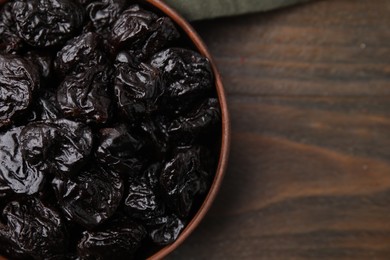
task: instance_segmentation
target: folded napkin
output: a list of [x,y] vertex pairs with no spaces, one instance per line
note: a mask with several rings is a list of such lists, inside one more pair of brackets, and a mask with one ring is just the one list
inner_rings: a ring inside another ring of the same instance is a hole
[[187,19],[190,20],[196,20],[214,18],[222,16],[228,16],[261,11],[266,11],[302,2],[309,1],[307,0],[165,0],[166,3],[173,7]]

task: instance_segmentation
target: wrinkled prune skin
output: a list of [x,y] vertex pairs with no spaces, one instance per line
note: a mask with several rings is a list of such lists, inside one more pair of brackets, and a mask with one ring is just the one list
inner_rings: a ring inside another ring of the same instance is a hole
[[20,135],[22,131],[22,127],[17,127],[0,134],[0,187],[1,193],[5,192],[4,196],[10,193],[10,188],[13,193],[31,195],[40,191],[44,183],[44,174],[31,166],[28,162],[23,159],[22,154],[22,150],[20,138]]
[[171,160],[167,162],[160,176],[160,184],[163,194],[167,199],[167,204],[179,217],[183,218],[187,217],[191,209],[193,203],[196,197],[200,195],[206,191],[208,184],[208,179],[209,173],[204,168],[204,157],[202,156],[203,148],[197,147],[191,147],[184,150],[180,150],[173,156]]
[[3,212],[3,217],[6,221],[7,231],[3,232],[1,236],[6,236],[7,241],[21,252],[35,259],[48,259],[53,256],[59,255],[67,251],[67,235],[64,222],[57,211],[44,205],[39,199],[32,197],[29,198],[23,199],[11,202],[6,206]]
[[159,19],[157,15],[151,12],[147,11],[143,9],[137,5],[133,5],[122,13],[114,24],[112,30],[111,37],[111,41],[113,45],[117,48],[121,48],[126,45],[130,46],[133,45],[140,45],[148,36],[151,32],[151,28],[156,20]]
[[[41,78],[41,81],[47,81],[50,77],[52,73],[53,66],[53,62],[52,58],[50,54],[45,52],[28,52],[26,55],[27,59],[29,59],[31,63],[36,64],[39,70]],[[46,84],[49,82],[45,82]],[[49,86],[47,87],[51,87],[53,86]]]
[[214,98],[210,98],[202,103],[192,111],[188,114],[180,117],[176,119],[169,125],[168,130],[169,135],[177,142],[182,143],[190,143],[197,137],[201,134],[211,134],[213,129],[216,129],[218,125],[221,121],[221,115],[220,108],[218,100]]
[[61,84],[57,90],[57,100],[59,107],[64,115],[68,118],[89,123],[105,123],[110,119],[111,101],[109,91],[111,80],[111,71],[105,66],[90,67],[86,72],[68,75]]
[[72,37],[82,25],[84,16],[82,7],[72,0],[15,0],[12,7],[13,17],[16,24],[18,34],[25,42],[32,46],[39,47],[45,47],[54,46],[63,43],[68,39]]
[[159,183],[159,178],[162,168],[162,164],[158,162],[156,163],[150,164],[142,174],[140,178],[142,183],[144,183],[153,190],[156,191],[158,187]]
[[17,115],[22,113],[31,105],[32,100],[33,91],[40,86],[39,74],[36,68],[26,60],[16,55],[0,54],[0,128],[12,123],[12,118]]
[[93,1],[87,5],[86,10],[89,17],[94,27],[97,32],[103,32],[105,33],[109,31],[112,25],[117,19],[121,13],[127,6],[127,0],[102,0],[100,1]]
[[214,85],[213,82],[213,76],[210,64],[207,58],[202,56],[198,53],[190,50],[179,48],[170,48],[158,53],[152,57],[150,64],[161,71],[163,78],[167,85],[164,93],[167,98],[176,99],[193,99],[203,95],[211,90]]
[[15,23],[12,16],[12,3],[5,3],[2,9],[0,5],[0,52],[11,53],[17,53],[24,47],[22,39],[18,36],[15,30]]
[[159,216],[164,212],[164,208],[162,203],[160,199],[153,190],[153,189],[146,184],[138,181],[131,180],[129,185],[128,192],[124,202],[124,208],[127,214],[131,217],[136,219],[145,220],[155,218]]
[[118,173],[107,171],[101,167],[95,167],[89,170],[80,172],[73,178],[68,178],[64,179],[60,178],[55,178],[52,183],[59,203],[67,218],[83,226],[88,229],[91,229],[101,224],[114,215],[122,199],[124,188],[123,182]]
[[137,136],[129,132],[128,128],[124,125],[120,125],[112,128],[105,128],[100,130],[99,145],[95,154],[98,161],[107,167],[112,171],[119,173],[126,176],[136,176],[142,168],[143,164],[137,154],[145,147],[145,142]]
[[78,252],[82,259],[96,259],[100,260],[107,259],[131,259],[134,254],[135,253],[146,236],[146,232],[143,226],[125,217],[116,220],[105,228],[101,230],[89,232],[88,231],[84,232],[81,240],[78,245]]
[[185,226],[185,223],[176,216],[177,215],[169,215],[160,217],[150,220],[146,221],[147,228],[148,234],[151,239],[155,244],[163,246],[168,245],[174,242],[178,237]]
[[169,137],[167,131],[167,127],[165,119],[162,117],[156,117],[154,118],[150,118],[140,122],[138,126],[140,130],[139,130],[142,137],[147,141],[147,145],[149,153],[144,155],[150,159],[163,160],[169,148]]
[[141,8],[137,4],[124,11],[113,26],[111,36],[111,42],[116,49],[121,49],[127,47],[134,57],[134,60],[143,61],[152,56],[153,54],[162,49],[169,43],[179,38],[180,34],[169,17],[159,17],[152,13]]
[[76,174],[85,164],[91,152],[92,146],[92,132],[90,128],[83,124],[64,119],[61,119],[53,122],[33,122],[24,127],[21,133],[21,147],[23,158],[38,170],[50,173],[54,173],[60,176],[70,176]]
[[107,59],[104,53],[103,49],[104,47],[102,38],[97,34],[93,32],[88,32],[83,34],[68,41],[64,47],[58,52],[55,62],[55,67],[57,74],[63,76],[67,75],[71,73],[76,74],[84,72],[87,70],[96,66],[103,65],[107,63]]
[[156,20],[154,27],[154,31],[145,41],[144,45],[142,46],[141,57],[142,59],[150,58],[151,55],[159,51],[165,47],[168,43],[178,39],[180,35],[175,26],[170,18],[166,17],[161,17]]
[[56,94],[53,91],[49,90],[48,90],[40,92],[42,93],[39,98],[38,103],[39,120],[42,121],[50,121],[52,122],[57,120],[63,118],[62,112],[61,112],[59,107],[58,106],[56,98]]
[[162,94],[162,84],[158,70],[146,64],[142,63],[138,68],[134,68],[130,65],[126,63],[121,63],[116,67],[115,88],[115,94],[120,111],[129,118],[130,122],[138,121],[144,117],[147,117],[159,107],[157,103],[159,98]]
[[0,225],[0,251],[2,254],[2,256],[7,258],[8,259],[16,259],[25,260],[34,259],[28,255],[9,240],[8,229],[6,226]]

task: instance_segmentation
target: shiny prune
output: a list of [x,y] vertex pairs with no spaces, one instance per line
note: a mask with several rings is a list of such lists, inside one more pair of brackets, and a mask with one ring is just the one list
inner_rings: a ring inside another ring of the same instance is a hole
[[147,145],[149,152],[144,155],[150,159],[154,159],[159,160],[163,159],[169,148],[169,137],[167,131],[167,123],[163,117],[153,117],[144,120],[137,124],[140,133],[143,138],[147,141]]
[[57,211],[44,205],[39,199],[32,197],[10,202],[5,208],[3,212],[3,217],[6,221],[6,231],[2,231],[0,236],[5,237],[9,244],[17,249],[17,251],[35,259],[47,259],[65,253],[67,249],[67,234],[65,224],[60,215]]
[[202,152],[203,152],[201,147],[191,147],[182,151],[180,150],[166,163],[164,168],[161,173],[160,178],[160,185],[164,195],[167,199],[167,204],[178,216],[183,218],[187,217],[191,209],[193,203],[197,196],[202,195],[205,191],[208,184],[208,178],[209,174],[204,166],[205,163],[203,159]]
[[41,121],[55,121],[62,118],[63,116],[61,111],[59,107],[58,106],[56,99],[56,95],[53,91],[49,90],[45,90],[47,91],[42,91],[38,101],[38,107],[39,119]]
[[103,50],[104,47],[102,38],[97,34],[92,32],[88,32],[72,39],[66,43],[66,44],[57,54],[55,62],[55,67],[57,74],[62,76],[67,75],[71,73],[81,73],[93,67],[106,64],[107,60],[106,56]]
[[135,5],[124,11],[113,26],[111,36],[111,43],[118,49],[125,48],[131,50],[130,52],[139,60],[144,60],[150,57],[155,53],[165,47],[167,44],[180,37],[180,34],[169,17],[159,17],[154,13],[144,10],[139,5]]
[[162,168],[162,164],[158,162],[157,163],[153,163],[148,166],[143,172],[141,175],[140,179],[142,183],[144,183],[153,190],[156,191],[157,187],[158,189],[159,182],[159,178]]
[[134,5],[129,8],[122,13],[114,24],[112,30],[111,37],[111,41],[113,45],[117,48],[121,48],[128,44],[128,46],[135,45],[140,45],[148,37],[152,30],[151,28],[156,20],[159,19],[157,15],[151,12],[147,11],[143,9],[138,5]]
[[38,88],[39,88],[40,84],[39,74],[37,68],[33,66],[30,62],[16,55],[4,55],[0,54],[0,128],[4,126],[12,123],[12,118],[16,115],[23,113],[28,108],[32,102],[33,96],[33,91]]
[[101,129],[99,133],[100,135],[99,145],[96,152],[96,157],[99,162],[107,167],[112,171],[119,173],[126,176],[136,176],[142,168],[143,163],[137,154],[145,147],[145,142],[137,136],[129,132],[129,129],[124,125],[120,125],[116,127]]
[[159,17],[156,21],[153,27],[153,33],[146,39],[141,51],[141,58],[145,59],[150,57],[152,55],[164,48],[168,43],[177,39],[181,36],[170,18],[166,17]]
[[203,134],[211,134],[213,129],[217,129],[217,127],[221,120],[221,114],[218,99],[210,98],[202,103],[192,111],[186,115],[180,117],[171,122],[168,128],[168,132],[171,138],[178,142],[191,143],[198,135]]
[[59,107],[64,115],[68,118],[89,123],[105,123],[110,119],[111,101],[109,91],[111,80],[111,71],[105,66],[96,66],[90,68],[84,72],[77,74],[68,75],[60,85],[57,90],[57,100]]
[[213,86],[213,76],[208,59],[193,51],[181,48],[171,48],[155,54],[151,60],[151,65],[160,70],[167,85],[164,93],[166,97],[174,99],[184,98],[189,99],[198,98],[211,90]]
[[121,13],[126,7],[128,1],[124,0],[105,0],[95,1],[93,0],[87,5],[86,10],[88,15],[94,27],[97,32],[104,32],[104,33],[108,32],[112,25],[117,19]]
[[78,175],[71,178],[63,178],[59,177],[54,179],[52,183],[57,197],[58,202],[67,218],[89,229],[91,229],[101,224],[114,215],[122,199],[124,189],[123,182],[119,175],[114,172],[109,172],[101,167],[96,166],[88,170],[79,172]]
[[114,221],[108,226],[97,231],[88,231],[84,232],[81,240],[78,245],[78,252],[82,259],[131,259],[140,246],[146,235],[146,232],[143,226],[125,217],[122,217]]
[[143,220],[155,218],[161,215],[164,211],[164,206],[161,200],[152,187],[145,183],[134,180],[130,180],[130,182],[127,195],[124,202],[124,208],[128,215],[133,218]]
[[44,174],[40,171],[31,166],[28,162],[23,159],[22,154],[22,150],[21,137],[22,127],[17,127],[5,132],[0,135],[0,182],[2,187],[1,190],[7,194],[9,193],[9,189],[11,189],[13,193],[30,195],[38,192],[42,187],[44,183]]
[[13,19],[12,10],[12,3],[6,3],[0,11],[0,52],[11,53],[16,53],[20,51],[24,47],[22,39],[18,36],[15,27],[16,27],[15,22]]
[[69,120],[62,119],[51,122],[33,122],[24,127],[21,133],[21,147],[23,158],[38,170],[50,173],[54,173],[60,176],[67,176],[75,174],[84,166],[91,152],[92,146],[92,132],[90,128],[81,123],[77,123]]
[[[36,65],[38,68],[41,76],[41,80],[43,81],[47,80],[51,77],[52,73],[53,65],[53,61],[51,56],[50,53],[46,52],[40,52],[34,51],[36,52],[29,52],[26,54],[26,58],[32,63]],[[50,82],[44,82],[47,84]],[[50,85],[46,87],[52,87]]]
[[142,63],[138,68],[134,68],[127,63],[121,63],[116,67],[115,88],[115,94],[120,111],[129,118],[130,122],[138,121],[144,117],[146,117],[158,108],[157,103],[159,98],[162,94],[162,82],[158,70],[157,70],[150,66]]
[[34,259],[28,255],[22,250],[10,241],[8,237],[9,237],[8,232],[8,228],[0,224],[0,252],[8,259],[14,259],[27,260]]
[[13,17],[16,24],[18,35],[31,46],[42,47],[54,46],[63,43],[74,35],[82,25],[84,16],[83,9],[77,3],[72,0],[15,0],[12,7]]
[[168,215],[145,221],[146,223],[148,234],[151,239],[155,244],[164,246],[173,243],[178,237],[185,226],[185,223],[176,216],[172,214],[173,215]]

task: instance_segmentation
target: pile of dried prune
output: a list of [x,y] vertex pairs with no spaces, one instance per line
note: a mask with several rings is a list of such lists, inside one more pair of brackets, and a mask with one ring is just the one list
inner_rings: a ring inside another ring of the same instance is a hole
[[221,123],[221,113],[209,60],[196,52],[172,21],[144,5],[127,0],[12,0],[0,7],[0,255],[13,259],[117,259],[144,258],[160,247],[174,242],[199,207],[212,182],[218,159]]

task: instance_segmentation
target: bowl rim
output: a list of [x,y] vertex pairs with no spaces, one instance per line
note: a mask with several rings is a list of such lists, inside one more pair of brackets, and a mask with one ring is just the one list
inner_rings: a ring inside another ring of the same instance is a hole
[[229,113],[227,104],[227,100],[221,77],[214,60],[210,52],[201,38],[192,26],[175,10],[161,0],[144,0],[158,9],[173,20],[186,34],[201,54],[209,59],[215,76],[215,83],[221,108],[222,120],[222,130],[220,156],[218,165],[214,179],[207,196],[197,212],[181,233],[175,242],[161,249],[147,259],[151,260],[155,260],[164,258],[180,246],[190,235],[197,227],[205,216],[214,201],[219,190],[226,171],[230,148],[230,136],[231,130]]
[[[190,235],[197,227],[203,219],[213,203],[220,188],[227,166],[230,149],[230,136],[231,132],[230,119],[228,110],[226,94],[223,86],[222,79],[215,62],[210,52],[201,38],[192,26],[176,11],[161,0],[145,0],[145,1],[158,9],[173,20],[186,34],[201,54],[209,59],[215,78],[215,84],[221,108],[222,120],[222,130],[220,154],[219,162],[213,182],[205,199],[195,215],[181,233],[175,242],[164,247],[148,258],[150,260],[155,260],[164,258],[180,246]],[[6,0],[0,0],[0,6],[8,1]],[[0,260],[5,259],[0,256]]]

